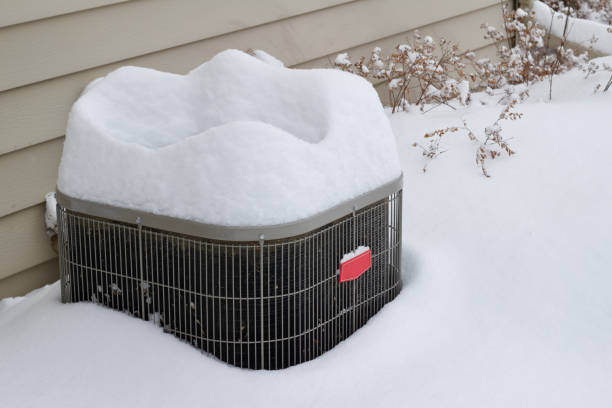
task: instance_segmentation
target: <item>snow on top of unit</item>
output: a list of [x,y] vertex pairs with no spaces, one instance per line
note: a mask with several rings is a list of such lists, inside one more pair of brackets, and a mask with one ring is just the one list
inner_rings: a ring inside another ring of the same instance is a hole
[[284,68],[267,54],[257,51],[254,56],[235,50],[227,50],[183,76],[139,67],[122,67],[89,84],[70,112],[57,186],[61,192],[75,198],[201,222],[229,226],[250,226],[286,223],[306,218],[365,193],[398,177],[401,173],[392,131],[372,84],[357,76],[331,69],[300,70]]
[[264,62],[274,66],[281,67],[285,67],[284,63],[282,61],[271,55],[262,50],[253,50],[249,53],[252,55],[256,58]]

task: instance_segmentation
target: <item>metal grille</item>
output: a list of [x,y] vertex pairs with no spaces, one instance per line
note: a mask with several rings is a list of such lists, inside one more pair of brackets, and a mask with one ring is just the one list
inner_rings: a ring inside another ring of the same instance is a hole
[[[58,205],[59,242],[63,302],[91,301],[156,323],[166,331],[234,366],[256,369],[281,369],[310,360],[329,350],[356,330],[399,293],[401,286],[400,259],[401,235],[401,190],[386,198],[304,235],[280,240],[252,242],[225,242],[161,231],[135,224],[127,224],[74,212]],[[370,246],[372,253],[372,267],[354,281],[338,283],[338,273],[340,258],[360,245]]]

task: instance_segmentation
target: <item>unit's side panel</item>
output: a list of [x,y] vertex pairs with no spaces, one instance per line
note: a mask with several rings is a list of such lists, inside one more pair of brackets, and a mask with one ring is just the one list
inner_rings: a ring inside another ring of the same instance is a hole
[[[254,369],[280,369],[308,361],[324,353],[352,334],[398,294],[401,287],[398,253],[401,233],[401,191],[302,236],[270,241],[248,242],[223,242],[146,228],[139,224],[125,224],[73,212],[58,205],[62,302],[87,301],[106,306],[155,323],[184,341],[232,365]],[[340,282],[338,271],[342,257],[362,245],[371,249],[371,266],[353,281]]]

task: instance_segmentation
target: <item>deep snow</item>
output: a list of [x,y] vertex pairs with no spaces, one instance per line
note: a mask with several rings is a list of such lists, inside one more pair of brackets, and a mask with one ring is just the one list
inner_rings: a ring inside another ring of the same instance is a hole
[[454,111],[442,106],[427,113],[400,113],[389,116],[397,139],[404,173],[404,290],[362,329],[328,353],[308,363],[278,372],[254,372],[233,368],[203,354],[146,322],[90,304],[60,304],[58,283],[19,298],[0,301],[0,405],[10,407],[166,407],[189,406],[309,407],[320,406],[365,407],[609,407],[612,400],[612,214],[610,112],[612,92],[593,95],[594,83],[607,80],[607,75],[597,75],[585,81],[574,71],[554,80],[553,102],[548,103],[545,83],[535,87],[529,100],[518,107],[525,115],[520,121],[503,123],[504,133],[517,153],[512,158],[498,158],[489,164],[490,179],[483,177],[473,161],[475,148],[463,134],[451,134],[445,142],[446,152],[429,164],[425,174],[420,151],[411,145],[431,129],[459,124],[463,116],[475,131],[493,122],[503,107],[492,103],[496,98],[474,93],[472,106]]
[[297,221],[368,192],[399,177],[401,173],[392,132],[374,88],[365,79],[333,69],[300,70],[284,68],[278,60],[260,51],[254,51],[255,57],[236,50],[225,50],[184,76],[138,67],[121,67],[89,85],[71,109],[59,172],[58,189],[72,197],[206,223],[230,226],[272,225]]

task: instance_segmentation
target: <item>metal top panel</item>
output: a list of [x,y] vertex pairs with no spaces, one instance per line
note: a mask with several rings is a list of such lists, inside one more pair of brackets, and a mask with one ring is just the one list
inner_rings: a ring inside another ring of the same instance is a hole
[[62,207],[77,212],[126,223],[135,224],[139,222],[144,226],[156,229],[221,241],[259,241],[262,237],[266,240],[274,240],[298,236],[312,231],[368,205],[385,198],[402,189],[403,181],[403,174],[398,178],[369,192],[342,203],[322,212],[300,220],[283,224],[256,226],[224,226],[204,223],[135,210],[74,198],[57,191],[57,201]]

